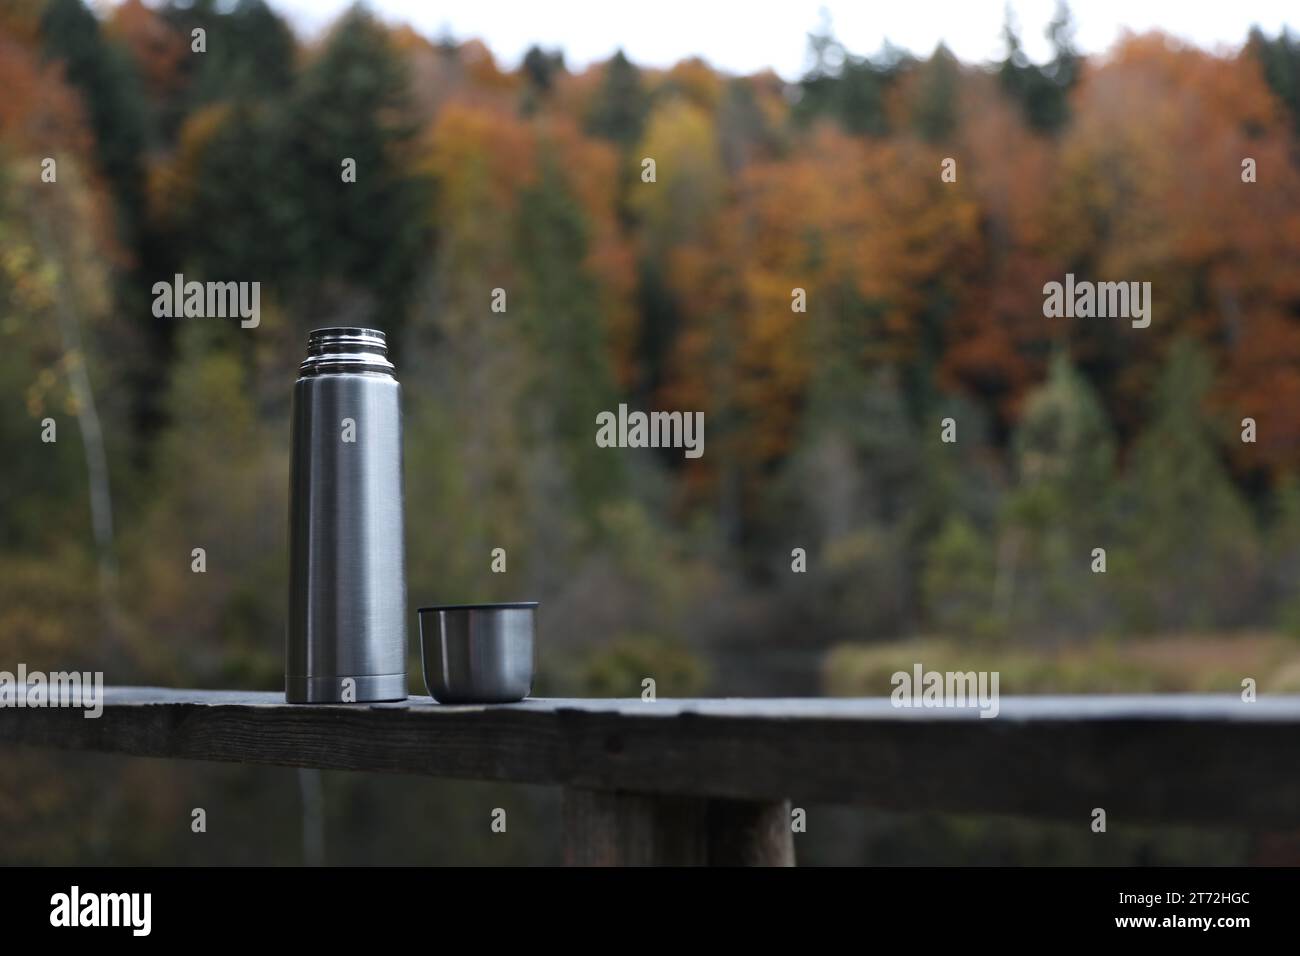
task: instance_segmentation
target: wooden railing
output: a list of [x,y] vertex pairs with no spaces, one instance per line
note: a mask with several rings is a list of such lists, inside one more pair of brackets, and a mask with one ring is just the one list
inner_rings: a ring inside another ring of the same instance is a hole
[[103,715],[87,720],[80,708],[0,708],[0,742],[164,758],[226,761],[339,770],[391,772],[556,785],[564,788],[565,858],[573,864],[708,863],[793,864],[792,808],[802,804],[851,803],[893,810],[1005,814],[1066,820],[1087,828],[1095,808],[1105,809],[1109,822],[1180,823],[1282,829],[1300,825],[1300,696],[1266,697],[1247,703],[1232,695],[1083,696],[1002,698],[996,718],[963,709],[897,709],[886,699],[536,699],[508,706],[439,706],[427,698],[377,705],[288,705],[275,693],[120,687],[105,689]]

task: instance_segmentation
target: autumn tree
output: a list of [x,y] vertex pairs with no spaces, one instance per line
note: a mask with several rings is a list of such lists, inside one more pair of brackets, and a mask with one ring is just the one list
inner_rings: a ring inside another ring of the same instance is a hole
[[[1300,278],[1273,265],[1300,256],[1300,172],[1290,160],[1290,136],[1283,116],[1253,62],[1239,58],[1216,58],[1156,34],[1121,43],[1104,66],[1087,72],[1075,96],[1075,121],[1064,135],[1058,167],[1062,180],[1046,219],[1057,267],[1092,279],[1151,282],[1151,326],[1138,330],[1122,320],[1054,320],[1072,336],[1079,362],[1095,380],[1108,382],[1106,402],[1126,439],[1132,435],[1145,396],[1173,339],[1184,333],[1206,344],[1220,361],[1212,399],[1223,409],[1268,420],[1261,443],[1238,443],[1232,454],[1241,466],[1269,468],[1283,466],[1300,435],[1300,418],[1285,397],[1300,394],[1295,356],[1300,353],[1300,326],[1294,321]],[[1246,156],[1269,174],[1265,182],[1243,182]],[[1149,97],[1115,96],[1114,89],[1151,90]]]

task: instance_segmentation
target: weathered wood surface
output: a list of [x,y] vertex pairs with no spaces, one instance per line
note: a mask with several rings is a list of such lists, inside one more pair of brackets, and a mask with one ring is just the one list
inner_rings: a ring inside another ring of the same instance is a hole
[[1002,698],[997,718],[979,718],[977,710],[896,710],[887,699],[533,700],[514,705],[440,706],[426,698],[376,705],[288,705],[276,694],[109,687],[102,717],[86,720],[79,709],[0,709],[0,741],[166,758],[228,761],[552,784],[591,790],[719,798],[756,802],[856,803],[894,810],[999,813],[1086,820],[1093,807],[1106,807],[1108,819],[1281,827],[1300,824],[1300,696],[1266,697],[1247,704],[1234,695],[1189,695]]

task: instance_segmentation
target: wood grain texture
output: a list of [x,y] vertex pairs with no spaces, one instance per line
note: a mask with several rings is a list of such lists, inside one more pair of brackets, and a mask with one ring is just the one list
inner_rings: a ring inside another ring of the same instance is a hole
[[756,802],[855,803],[895,810],[999,813],[1086,821],[1093,807],[1105,807],[1109,820],[1283,827],[1300,824],[1300,696],[1266,697],[1248,705],[1233,695],[1002,698],[999,716],[982,720],[974,710],[903,710],[882,699],[604,700],[532,700],[513,705],[441,706],[419,696],[402,703],[367,705],[287,705],[279,694],[111,687],[100,719],[85,719],[79,709],[0,709],[0,741],[176,759],[214,760],[551,784],[591,790],[720,798]]

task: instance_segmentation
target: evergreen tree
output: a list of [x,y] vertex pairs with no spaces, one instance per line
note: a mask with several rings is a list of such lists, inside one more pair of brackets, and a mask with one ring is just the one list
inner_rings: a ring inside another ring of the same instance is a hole
[[820,32],[809,35],[810,68],[799,82],[799,98],[792,113],[797,122],[805,124],[819,116],[833,117],[848,132],[861,135],[884,136],[890,131],[885,99],[897,80],[914,66],[914,61],[887,42],[878,57],[859,57],[851,54],[833,37],[827,25]]
[[1109,622],[1108,592],[1100,589],[1108,578],[1093,573],[1091,562],[1093,548],[1113,550],[1114,466],[1115,441],[1098,397],[1062,351],[1053,358],[1046,383],[1027,398],[1024,413],[1013,440],[1018,483],[1005,505],[998,557],[997,612],[1009,620],[1015,632],[1035,637],[1064,633],[1095,633]]
[[941,42],[928,60],[918,66],[918,79],[919,87],[912,111],[913,126],[924,140],[931,143],[944,142],[950,137],[957,124],[958,108],[957,100],[961,74],[960,65],[949,49]]
[[291,241],[301,213],[294,200],[298,186],[292,175],[296,167],[284,134],[283,111],[278,106],[241,98],[206,115],[217,127],[203,146],[181,205],[173,212],[183,267],[197,270],[205,280],[260,279],[269,290],[303,270],[308,251],[294,246]]
[[49,0],[39,21],[45,56],[63,63],[66,80],[83,96],[95,141],[101,170],[113,189],[125,234],[132,240],[143,213],[144,188],[142,158],[147,139],[146,110],[140,83],[129,54],[105,36],[95,15],[79,0]]
[[1028,396],[1013,444],[1021,488],[1036,493],[1040,490],[1055,500],[1050,511],[1076,521],[1080,512],[1068,503],[1086,495],[1095,502],[1103,501],[1109,484],[1113,479],[1115,444],[1104,410],[1097,395],[1087,381],[1075,370],[1063,351],[1052,358],[1046,383]]
[[1266,596],[1273,622],[1287,633],[1300,638],[1300,597],[1294,584],[1300,576],[1300,482],[1294,474],[1288,474],[1278,482],[1273,494],[1266,540]]
[[522,72],[529,82],[531,88],[543,96],[550,92],[558,75],[565,71],[563,51],[548,52],[534,44],[527,51],[522,62]]
[[1209,357],[1199,346],[1181,339],[1171,351],[1156,389],[1150,422],[1134,444],[1124,490],[1125,559],[1118,568],[1135,626],[1162,629],[1236,625],[1248,615],[1256,597],[1258,544],[1253,518],[1225,469],[1204,404],[1214,375]]
[[[760,552],[775,556],[767,577],[785,586],[788,601],[825,642],[906,633],[916,620],[918,569],[910,558],[907,515],[916,504],[922,479],[915,424],[908,419],[892,369],[861,370],[841,351],[830,352],[804,412],[799,443],[766,494],[756,520]],[[803,547],[808,563],[808,575],[790,576],[791,547]]]
[[[992,467],[988,417],[974,404],[959,397],[946,397],[927,410],[921,419],[923,432],[915,481],[907,494],[904,521],[906,547],[902,550],[912,564],[912,574],[920,583],[922,619],[941,633],[980,639],[996,637],[1005,627],[1005,620],[995,617],[997,558],[996,526],[1001,498],[1000,474]],[[950,417],[956,425],[955,443],[943,443],[939,424]]]
[[[291,238],[300,276],[331,283],[331,293],[316,295],[316,308],[337,307],[340,286],[364,293],[360,314],[348,321],[368,321],[394,331],[400,324],[426,244],[428,197],[426,181],[411,172],[414,131],[404,61],[394,51],[382,26],[363,7],[354,6],[337,22],[318,58],[306,68],[289,106],[287,155],[294,166],[288,176],[298,184],[289,198],[299,223]],[[344,160],[355,162],[355,182],[344,180]]]
[[535,422],[537,440],[558,445],[574,489],[574,505],[591,517],[619,484],[618,467],[609,454],[594,444],[596,415],[616,407],[609,369],[609,350],[597,286],[584,269],[589,241],[581,209],[572,198],[553,157],[543,157],[540,181],[521,195],[517,238],[517,259],[521,265],[521,287],[516,300],[531,353],[538,357],[526,416]]
[[1295,131],[1300,135],[1300,41],[1286,27],[1272,41],[1257,27],[1253,27],[1250,32],[1245,51],[1257,61],[1269,86],[1288,111]]
[[736,78],[726,83],[718,112],[717,124],[720,148],[726,168],[734,174],[757,160],[766,159],[776,154],[779,140],[777,132],[764,114],[756,96],[753,82],[747,78]]
[[638,68],[630,62],[620,48],[605,66],[603,81],[587,116],[586,129],[592,134],[629,149],[641,138],[650,103]]
[[520,71],[526,82],[520,98],[521,113],[525,116],[530,116],[537,112],[550,95],[559,74],[565,71],[564,59],[562,51],[549,52],[534,44],[527,51],[521,64]]
[[997,72],[1004,91],[1019,104],[1030,126],[1042,133],[1056,133],[1065,126],[1069,118],[1068,96],[1078,79],[1080,56],[1074,44],[1073,20],[1065,0],[1059,0],[1056,12],[1046,31],[1053,48],[1053,57],[1043,68],[1031,63],[1024,53],[1008,7],[1007,18],[1003,29],[1007,52]]
[[985,639],[997,636],[999,623],[992,614],[995,579],[991,543],[969,519],[957,512],[948,516],[941,530],[925,550],[922,586],[928,621],[941,635],[967,639]]
[[183,37],[187,50],[191,48],[194,28],[205,30],[205,52],[187,57],[184,61],[191,73],[186,99],[186,110],[191,111],[205,104],[234,97],[278,97],[288,93],[292,85],[295,56],[294,37],[286,22],[262,0],[238,0],[232,5],[215,0],[196,0],[186,5],[172,5],[165,9],[164,15]]

